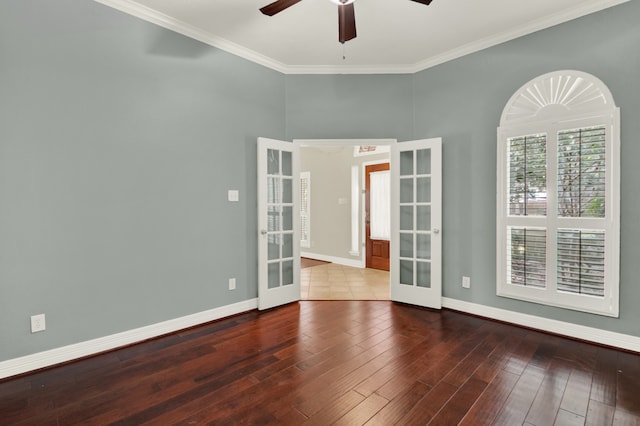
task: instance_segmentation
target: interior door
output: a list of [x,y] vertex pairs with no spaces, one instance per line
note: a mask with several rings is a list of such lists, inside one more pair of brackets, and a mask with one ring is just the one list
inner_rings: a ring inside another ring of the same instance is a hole
[[298,210],[299,206],[299,178],[299,171],[297,146],[292,143],[263,138],[258,138],[258,223],[259,227],[258,246],[258,307],[262,310],[289,303],[300,299],[300,267]]
[[[372,220],[375,220],[375,208],[385,204],[383,200],[375,200],[374,197],[383,197],[382,191],[372,191],[372,187],[376,181],[372,178],[377,175],[384,179],[383,175],[389,171],[389,163],[369,165],[365,167],[365,224],[366,268],[379,269],[389,271],[390,254],[389,235],[384,239],[376,235],[372,235]],[[374,211],[372,211],[372,203],[374,206]],[[386,215],[387,221],[390,216]],[[388,204],[384,207],[388,208]]]
[[431,308],[440,309],[442,291],[441,274],[441,219],[442,186],[441,165],[441,138],[398,143],[392,146],[391,155],[391,230],[392,234],[391,243],[390,294],[391,300]]

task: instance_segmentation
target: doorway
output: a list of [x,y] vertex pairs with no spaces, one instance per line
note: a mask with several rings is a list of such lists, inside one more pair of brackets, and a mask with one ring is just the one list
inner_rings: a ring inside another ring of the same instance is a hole
[[[432,138],[396,144],[394,139],[390,141],[391,197],[390,277],[387,281],[391,300],[436,309],[441,308],[441,219],[442,191],[441,186],[442,138]],[[300,164],[299,149],[306,141],[297,141],[293,143],[258,137],[258,307],[263,310],[301,299],[300,258],[300,227],[296,215],[300,205]],[[328,200],[329,212],[348,207],[348,197],[339,197]],[[328,146],[358,146],[363,142],[350,140],[342,141],[316,141]],[[364,266],[364,251],[360,246],[357,253],[346,252],[362,261],[346,261],[360,267]],[[338,231],[330,234],[331,238],[351,238],[348,231],[343,233]],[[313,248],[314,235],[309,238]]]
[[[301,212],[301,228],[310,227],[300,233],[309,236],[301,247],[301,256],[331,263],[307,268],[301,267],[301,299],[380,300],[389,300],[389,275],[387,266],[385,271],[368,270],[366,264],[367,246],[365,236],[370,216],[365,213],[367,198],[365,193],[367,176],[364,169],[370,165],[386,164],[386,166],[373,166],[389,169],[391,140],[350,140],[346,141],[301,141],[300,154],[301,189],[306,188],[305,194],[301,196],[301,211],[304,198],[309,197],[304,216],[309,221],[304,223]],[[387,239],[385,252],[389,252]],[[302,185],[303,177],[308,186]],[[379,246],[374,238],[374,246]]]

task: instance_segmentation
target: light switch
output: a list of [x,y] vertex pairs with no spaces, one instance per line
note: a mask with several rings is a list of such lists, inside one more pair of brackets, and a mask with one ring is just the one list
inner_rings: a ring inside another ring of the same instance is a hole
[[239,200],[239,191],[237,190],[229,190],[228,193],[228,201],[233,202],[238,202]]

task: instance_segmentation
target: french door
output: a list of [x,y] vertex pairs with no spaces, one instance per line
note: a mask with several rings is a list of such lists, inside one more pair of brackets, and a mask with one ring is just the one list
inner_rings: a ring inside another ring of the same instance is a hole
[[258,178],[258,283],[259,309],[266,309],[296,301],[300,299],[299,206],[299,172],[297,146],[292,143],[258,137],[258,162],[257,166]]
[[[398,143],[391,146],[391,230],[390,253],[390,294],[393,301],[440,309],[442,285],[441,280],[441,220],[442,186],[441,165],[442,151],[440,138]],[[259,309],[266,309],[300,300],[299,185],[298,144],[258,137],[258,283]]]
[[391,149],[391,236],[390,295],[392,300],[437,309],[441,308],[442,277],[441,254],[441,214],[442,192],[441,159],[442,155],[441,138],[396,143]]

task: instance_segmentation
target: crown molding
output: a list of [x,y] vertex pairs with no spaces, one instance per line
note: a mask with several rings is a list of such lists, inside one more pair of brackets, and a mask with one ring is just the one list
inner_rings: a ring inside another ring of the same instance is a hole
[[287,73],[288,68],[285,64],[223,38],[209,33],[175,18],[129,0],[93,0],[96,2],[149,22],[204,43],[271,69],[283,73]]
[[542,19],[533,21],[516,29],[481,39],[444,53],[426,59],[413,64],[392,65],[388,64],[382,65],[288,65],[225,39],[207,32],[167,15],[137,3],[132,0],[93,0],[97,2],[186,36],[284,74],[413,74],[481,50],[593,13],[628,2],[629,0],[595,0],[574,8],[560,12]]
[[444,53],[424,60],[419,62],[412,68],[411,72],[415,73],[444,63],[485,49],[539,31],[618,5],[622,4],[631,0],[607,0],[600,1],[570,9],[538,20],[533,21],[526,25],[520,26],[516,29],[498,34],[475,41]]
[[415,65],[347,65],[343,66],[337,65],[308,65],[306,66],[296,65],[286,66],[285,74],[365,74],[414,74]]

